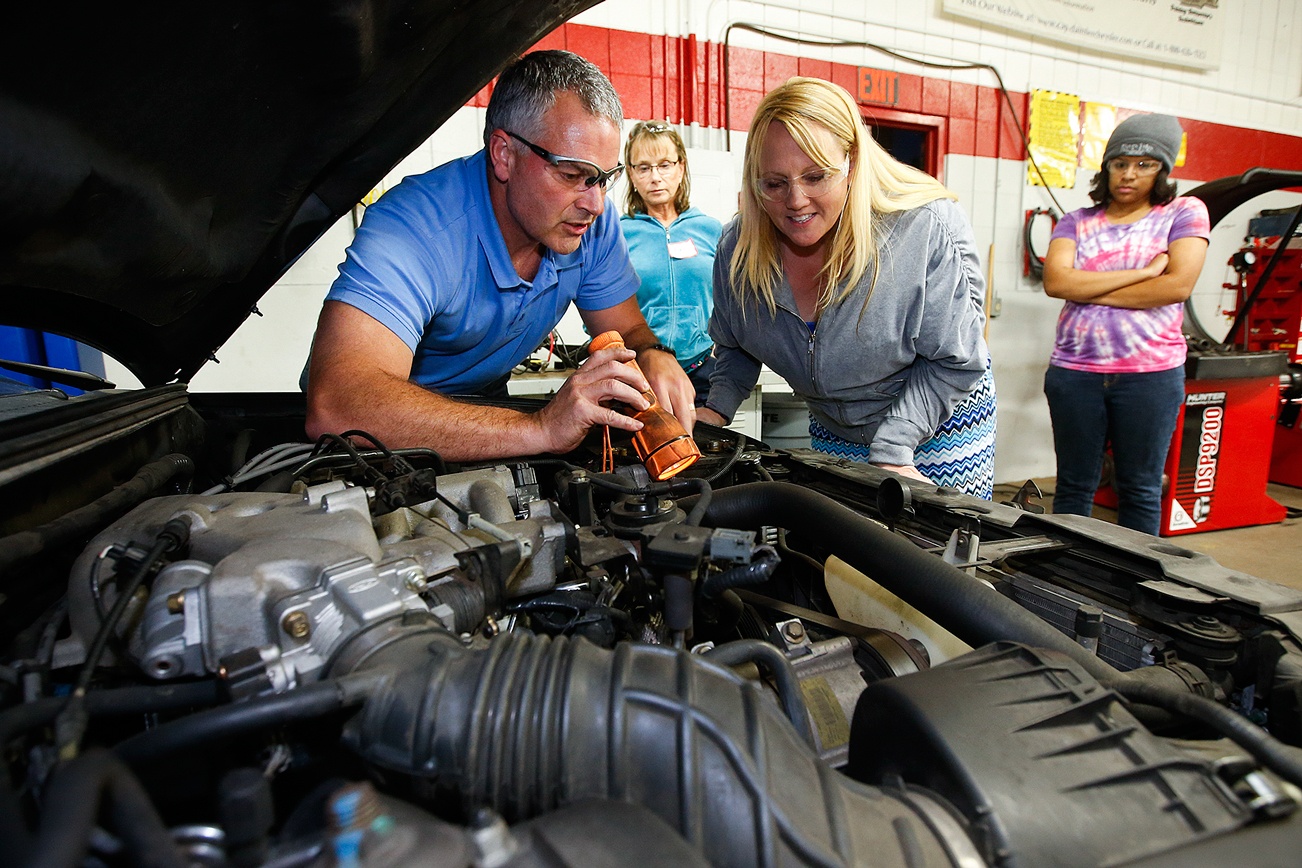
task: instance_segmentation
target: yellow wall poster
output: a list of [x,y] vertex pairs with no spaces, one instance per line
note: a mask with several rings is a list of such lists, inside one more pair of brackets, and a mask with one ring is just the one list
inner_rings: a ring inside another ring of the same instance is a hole
[[1078,140],[1080,128],[1080,98],[1075,95],[1037,89],[1032,94],[1030,115],[1028,177],[1029,184],[1067,188],[1074,188],[1078,157]]
[[1089,172],[1096,173],[1101,170],[1103,156],[1107,141],[1120,119],[1116,107],[1109,104],[1094,102],[1084,102],[1082,108],[1082,126],[1080,168]]

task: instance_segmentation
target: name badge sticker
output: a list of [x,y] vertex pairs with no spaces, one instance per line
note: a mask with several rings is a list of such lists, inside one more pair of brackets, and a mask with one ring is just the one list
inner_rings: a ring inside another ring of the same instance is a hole
[[679,242],[669,242],[667,246],[669,254],[673,259],[684,259],[696,257],[699,252],[690,238]]

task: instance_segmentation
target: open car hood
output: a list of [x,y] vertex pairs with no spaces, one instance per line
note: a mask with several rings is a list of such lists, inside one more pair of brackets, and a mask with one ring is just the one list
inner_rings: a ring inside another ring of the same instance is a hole
[[319,236],[520,52],[595,0],[415,0],[343,2],[90,6],[72,15],[63,7],[35,4],[12,10],[0,61],[0,319],[6,324],[65,334],[113,355],[148,386],[189,378],[247,317],[256,301]]

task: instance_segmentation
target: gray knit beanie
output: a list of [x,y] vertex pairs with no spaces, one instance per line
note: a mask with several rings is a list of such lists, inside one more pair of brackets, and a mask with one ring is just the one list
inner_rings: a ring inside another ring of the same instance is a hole
[[1113,131],[1107,143],[1103,158],[1104,163],[1116,156],[1153,156],[1160,160],[1168,171],[1172,170],[1180,148],[1183,131],[1177,119],[1169,115],[1153,114],[1142,114],[1125,118]]

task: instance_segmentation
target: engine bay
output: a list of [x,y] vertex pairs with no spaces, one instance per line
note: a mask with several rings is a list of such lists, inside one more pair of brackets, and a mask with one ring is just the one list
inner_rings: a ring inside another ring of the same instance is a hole
[[21,416],[2,423],[6,511],[0,563],[5,631],[0,846],[18,864],[391,865],[574,865],[654,863],[730,865],[1165,865],[1233,858],[1246,864],[1276,864],[1298,839],[1302,603],[1294,593],[1154,538],[1073,516],[1044,516],[1030,486],[1007,504],[990,503],[808,451],[780,451],[721,428],[697,427],[698,464],[668,482],[653,482],[624,437],[605,453],[598,433],[573,454],[451,467],[431,450],[392,450],[360,431],[299,443],[297,414],[243,397],[207,399],[167,386],[136,396],[87,396],[62,431]]

